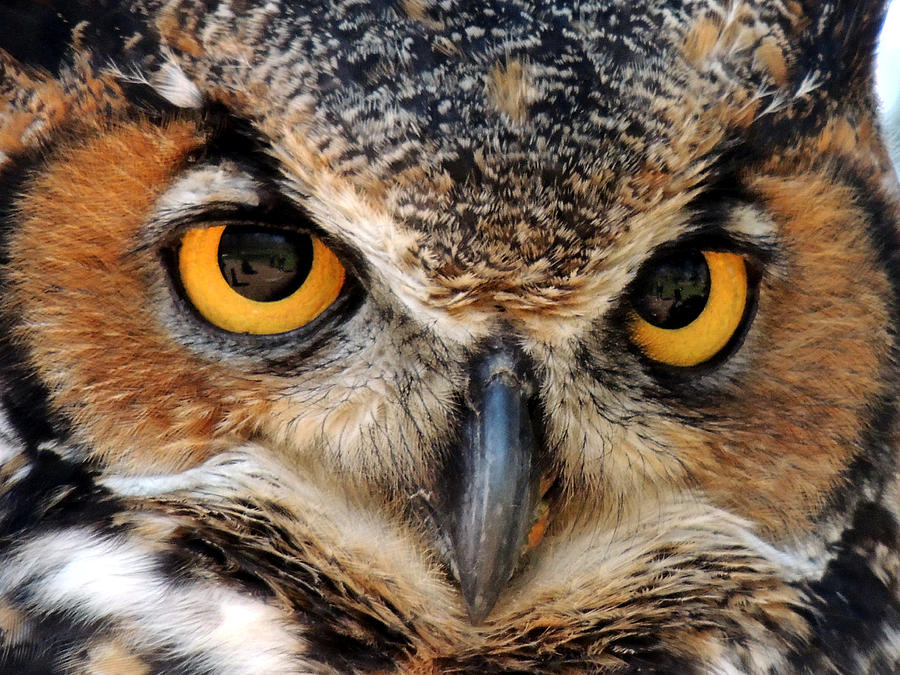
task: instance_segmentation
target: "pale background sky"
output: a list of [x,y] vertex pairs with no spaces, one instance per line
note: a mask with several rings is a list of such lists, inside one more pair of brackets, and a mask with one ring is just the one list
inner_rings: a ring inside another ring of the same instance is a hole
[[879,59],[876,74],[876,81],[882,100],[886,107],[886,112],[890,114],[892,105],[895,105],[900,94],[900,1],[895,0],[890,6],[885,24],[879,49]]
[[889,141],[895,164],[900,165],[900,0],[892,0],[881,37],[876,72],[876,87],[882,102],[882,111],[886,118]]

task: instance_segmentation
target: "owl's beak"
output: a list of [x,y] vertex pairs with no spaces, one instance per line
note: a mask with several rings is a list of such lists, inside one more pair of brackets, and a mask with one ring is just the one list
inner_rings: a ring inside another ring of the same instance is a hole
[[471,621],[478,624],[489,614],[522,555],[538,498],[538,483],[535,458],[535,430],[529,404],[535,393],[526,359],[516,346],[503,342],[496,342],[489,345],[473,360],[463,416],[461,434],[457,454],[459,481],[455,482],[450,507],[449,529],[458,577]]

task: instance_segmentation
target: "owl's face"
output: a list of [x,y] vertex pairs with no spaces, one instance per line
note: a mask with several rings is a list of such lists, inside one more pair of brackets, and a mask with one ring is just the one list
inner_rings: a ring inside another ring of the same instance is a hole
[[[397,648],[409,668],[653,664],[779,668],[828,638],[809,616],[829,612],[827,575],[860,512],[895,526],[897,275],[896,189],[873,111],[868,64],[880,13],[832,3],[738,2],[542,3],[214,3],[145,1],[104,5],[103,19],[73,22],[73,51],[51,76],[0,53],[0,163],[7,201],[3,273],[9,422],[26,441],[87,465],[113,494],[191,512],[194,528],[216,532],[217,514],[254,508],[274,525],[258,538],[284,558],[313,566],[330,557],[370,595],[392,607],[416,645]],[[265,578],[288,606],[303,593]],[[172,544],[178,537],[143,531],[135,537]],[[895,599],[891,575],[876,592]]]

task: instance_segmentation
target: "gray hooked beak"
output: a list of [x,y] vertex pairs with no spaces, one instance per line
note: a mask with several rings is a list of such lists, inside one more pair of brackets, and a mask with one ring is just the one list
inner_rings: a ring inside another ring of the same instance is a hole
[[516,346],[498,341],[488,345],[472,363],[457,455],[459,474],[454,478],[455,490],[450,507],[449,531],[460,584],[471,621],[478,624],[490,613],[522,554],[538,501],[538,478],[535,459],[535,434],[528,402],[534,393],[525,358]]

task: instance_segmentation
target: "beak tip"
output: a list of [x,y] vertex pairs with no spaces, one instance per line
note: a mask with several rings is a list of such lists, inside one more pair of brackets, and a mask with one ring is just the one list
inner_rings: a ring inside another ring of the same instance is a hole
[[481,625],[494,608],[499,597],[500,588],[497,588],[496,592],[492,592],[492,589],[476,588],[461,579],[461,584],[466,607],[471,625]]
[[[480,624],[490,615],[518,564],[524,545],[523,520],[522,515],[528,508],[515,508],[506,513],[507,509],[499,509],[490,517],[480,517],[475,524],[454,530],[453,543],[454,568],[470,621],[474,625]],[[529,494],[526,504],[531,501]]]
[[471,625],[476,626],[482,625],[492,608],[488,607],[476,607],[472,605],[468,605],[468,614]]

